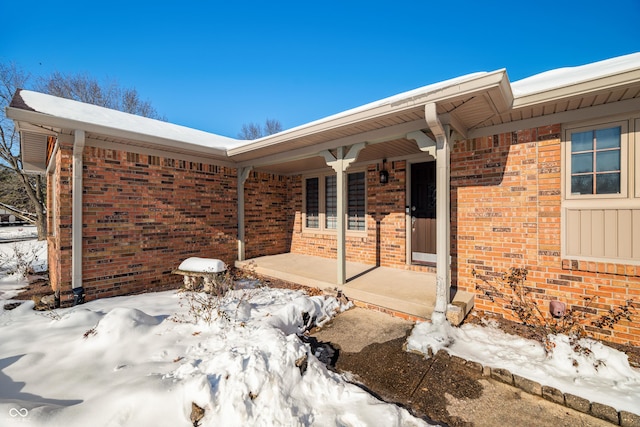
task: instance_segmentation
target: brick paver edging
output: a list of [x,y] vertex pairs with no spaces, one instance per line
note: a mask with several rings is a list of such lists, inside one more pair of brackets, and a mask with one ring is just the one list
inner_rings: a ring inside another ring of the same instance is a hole
[[585,399],[568,393],[564,393],[557,389],[549,386],[544,386],[539,383],[512,373],[506,369],[484,366],[477,362],[469,361],[460,357],[451,355],[452,358],[487,377],[518,388],[528,393],[542,397],[550,401],[593,416],[623,427],[640,427],[640,415],[625,411],[618,411],[612,407]]

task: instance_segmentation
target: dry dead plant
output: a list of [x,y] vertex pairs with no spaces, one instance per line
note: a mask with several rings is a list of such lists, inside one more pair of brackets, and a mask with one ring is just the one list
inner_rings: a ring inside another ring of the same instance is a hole
[[533,298],[534,289],[526,285],[528,270],[524,268],[517,268],[511,267],[509,271],[500,275],[495,278],[496,285],[489,282],[489,278],[480,274],[473,268],[472,274],[476,280],[476,289],[493,302],[502,301],[505,308],[511,310],[518,319],[525,325],[533,329],[537,339],[542,342],[547,353],[551,352],[555,345],[551,337],[554,335],[563,334],[568,336],[574,351],[587,355],[591,352],[588,348],[580,344],[580,340],[590,336],[587,326],[598,328],[611,328],[624,319],[631,321],[636,309],[636,303],[631,299],[602,313],[592,307],[596,297],[584,296],[584,305],[567,308],[562,316],[553,317],[548,309],[540,307],[539,303]]

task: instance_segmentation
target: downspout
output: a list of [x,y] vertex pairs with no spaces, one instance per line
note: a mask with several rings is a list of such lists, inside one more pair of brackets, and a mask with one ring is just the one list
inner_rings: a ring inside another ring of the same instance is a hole
[[449,126],[441,123],[437,113],[435,103],[425,104],[425,118],[436,139],[436,213],[437,229],[436,240],[436,302],[434,311],[431,318],[433,324],[443,324],[446,320],[446,313],[450,298],[450,190],[450,153]]
[[85,145],[85,130],[75,130],[74,135],[73,158],[72,195],[72,288],[74,300],[72,305],[83,304],[85,299],[85,294],[82,281],[82,237],[83,219],[82,214],[83,192],[83,153]]

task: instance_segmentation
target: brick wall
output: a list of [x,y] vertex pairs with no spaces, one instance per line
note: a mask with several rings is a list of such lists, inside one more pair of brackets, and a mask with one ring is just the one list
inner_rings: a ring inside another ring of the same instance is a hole
[[[167,158],[86,146],[84,154],[83,191],[83,286],[89,299],[171,288],[181,284],[181,277],[171,274],[181,261],[190,256],[215,257],[231,265],[236,257],[237,215],[236,170],[224,167]],[[70,290],[71,260],[70,230],[71,224],[71,147],[63,147],[58,154],[58,168],[63,172],[59,187],[60,235],[49,239],[54,242],[51,253],[57,253],[62,262],[56,263],[55,255],[49,259],[55,273],[51,285],[60,287],[64,293]]]
[[[579,271],[582,264],[561,259],[561,158],[560,125],[556,125],[454,143],[452,148],[451,165],[452,240],[454,263],[452,274],[459,288],[476,293],[476,308],[515,319],[505,303],[498,300],[494,303],[475,288],[481,281],[472,277],[472,269],[493,285],[499,285],[495,279],[511,267],[526,267],[529,272],[527,283],[540,307],[547,311],[550,299],[566,302],[568,307],[586,311],[601,313],[632,298],[640,303],[640,278],[635,267],[625,266],[615,269],[603,265],[599,270],[595,266],[589,271]],[[640,345],[640,318],[636,317],[634,322],[623,321],[613,330],[588,327],[596,337],[610,341]],[[585,308],[587,296],[598,296],[589,308]]]
[[47,176],[47,199],[48,245],[48,259],[50,282],[54,291],[61,290],[67,290],[71,288],[71,232],[72,206],[71,202],[72,184],[72,146],[59,142],[59,148],[55,156],[55,165],[53,173]]
[[285,253],[290,251],[294,223],[296,215],[295,202],[291,201],[291,187],[296,178],[259,172],[251,172],[245,183],[245,254],[248,258]]

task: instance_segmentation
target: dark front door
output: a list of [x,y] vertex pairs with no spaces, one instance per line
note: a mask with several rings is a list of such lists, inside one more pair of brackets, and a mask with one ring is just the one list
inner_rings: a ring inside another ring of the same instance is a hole
[[431,263],[436,261],[436,175],[435,162],[411,164],[411,203],[410,207],[411,219],[411,241],[412,263]]

